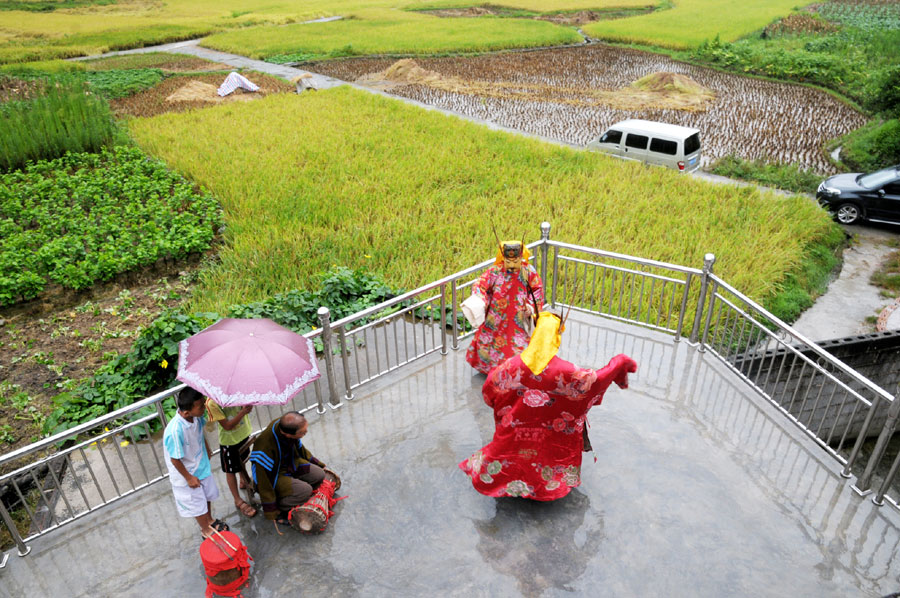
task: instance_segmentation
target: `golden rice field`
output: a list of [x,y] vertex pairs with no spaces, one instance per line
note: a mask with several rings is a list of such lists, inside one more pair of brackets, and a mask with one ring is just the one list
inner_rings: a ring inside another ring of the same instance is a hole
[[263,299],[275,293],[307,286],[315,274],[337,264],[383,273],[391,284],[410,288],[487,258],[493,250],[492,220],[503,236],[537,238],[540,221],[551,221],[554,238],[628,254],[700,267],[705,252],[717,254],[717,272],[755,299],[768,297],[787,273],[800,264],[805,246],[833,235],[836,224],[809,199],[760,193],[757,189],[714,185],[669,171],[514,136],[345,86],[317,93],[272,95],[262,100],[130,121],[129,127],[138,144],[213,193],[223,203],[227,225],[220,263],[204,277],[190,307],[196,310],[224,310],[228,305]]
[[[672,60],[666,56],[600,44],[583,47],[499,54],[466,58],[454,57],[415,60],[421,68],[435,75],[431,79],[398,81],[391,93],[515,129],[577,145],[588,144],[613,123],[630,118],[642,118],[697,128],[702,131],[704,165],[727,155],[791,163],[823,174],[835,171],[823,148],[826,142],[861,127],[867,120],[862,114],[823,91],[802,86],[739,76]],[[701,109],[684,110],[636,104],[633,94],[623,92],[632,82],[658,72],[682,74],[715,94],[715,98]],[[394,64],[392,59],[357,59],[306,64],[304,68],[352,82]],[[618,89],[624,101],[612,102],[598,93],[616,94]],[[442,81],[452,82],[457,86],[441,85]]]
[[203,41],[204,46],[217,50],[245,55],[258,59],[303,54],[320,56],[338,53],[359,55],[380,54],[431,54],[453,52],[481,52],[500,49],[534,47],[579,43],[584,39],[573,29],[538,20],[489,18],[481,19],[447,19],[424,14],[383,10],[364,14],[361,18],[319,23],[292,24],[281,27],[262,26],[238,29],[212,35]]
[[[400,5],[390,0],[324,0],[314,3],[299,3],[286,0],[258,3],[245,0],[184,0],[164,3],[151,0],[120,0],[111,4],[100,4],[42,12],[0,9],[0,64],[80,56],[219,34],[210,44],[239,54],[296,53],[308,49],[326,53],[349,46],[371,53],[468,51],[501,47],[506,48],[565,43],[577,36],[573,28],[528,20],[484,18],[475,19],[443,18],[414,11],[452,7],[477,6],[481,3],[461,4],[452,0],[432,2],[415,1]],[[673,8],[635,17],[586,25],[586,30],[590,36],[683,48],[720,34],[723,40],[732,40],[765,26],[779,16],[789,15],[794,4],[786,0],[761,0],[751,3],[737,3],[726,0],[679,0]],[[657,5],[646,0],[507,0],[504,7],[548,13],[564,11],[631,9]],[[303,29],[285,26],[328,16],[342,16],[350,21],[342,24],[316,22]],[[398,39],[411,34],[413,39]],[[508,28],[506,39],[501,33]]]

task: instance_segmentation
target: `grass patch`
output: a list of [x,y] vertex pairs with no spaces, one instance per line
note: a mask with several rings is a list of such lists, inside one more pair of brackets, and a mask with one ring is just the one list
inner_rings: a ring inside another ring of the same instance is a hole
[[236,53],[259,59],[274,57],[291,57],[294,61],[371,54],[416,55],[456,52],[480,52],[500,49],[556,45],[581,42],[582,38],[574,30],[539,21],[495,18],[473,19],[444,19],[405,12],[376,11],[367,18],[352,19],[321,23],[297,24],[280,27],[252,27],[220,33],[206,38],[202,45],[219,50]]
[[[699,266],[708,251],[717,254],[717,272],[754,299],[773,297],[786,274],[800,268],[807,247],[833,238],[835,226],[826,213],[808,199],[759,193],[756,189],[713,185],[674,173],[510,135],[345,87],[310,94],[272,96],[258,102],[130,121],[131,132],[142,146],[214,193],[224,205],[228,228],[219,266],[206,272],[192,299],[191,310],[220,312],[229,305],[263,300],[276,293],[311,285],[314,274],[337,264],[382,274],[391,286],[411,288],[487,258],[493,237],[486,214],[504,213],[501,235],[537,237],[537,223],[548,219],[554,226],[554,238],[647,258]],[[256,137],[221,136],[237,122]]]
[[794,322],[802,312],[811,307],[816,298],[825,292],[835,269],[841,261],[840,251],[846,243],[846,237],[841,229],[834,227],[828,233],[805,248],[799,267],[789,273],[777,284],[775,293],[763,302],[764,307],[786,322]]
[[189,55],[164,53],[160,52],[149,52],[147,53],[129,54],[82,61],[80,62],[86,70],[95,71],[140,69],[148,69],[152,68],[164,70],[181,71],[193,70],[197,71],[206,69],[223,68],[220,64]]
[[[870,280],[871,283],[891,293],[892,296],[900,296],[900,250],[895,250],[890,254],[881,265],[878,271],[873,274]],[[891,240],[891,245],[896,248],[900,243],[896,238]]]
[[12,100],[0,105],[0,169],[9,170],[22,167],[29,161],[59,157],[67,152],[97,151],[114,138],[115,128],[107,102],[98,96],[87,93],[83,84],[77,81],[66,85],[49,85],[37,92],[38,96],[20,100]]
[[815,193],[818,184],[824,179],[825,175],[802,169],[793,164],[772,163],[761,160],[747,160],[731,155],[718,160],[709,170],[713,173],[722,176],[756,182],[767,186],[800,193]]
[[705,40],[710,40],[718,36],[723,40],[733,41],[762,28],[775,19],[789,14],[797,3],[791,0],[760,0],[749,3],[736,3],[730,0],[679,0],[671,10],[660,11],[645,15],[610,21],[601,21],[583,26],[583,30],[592,37],[618,42],[644,44],[677,49],[685,49],[695,47]]

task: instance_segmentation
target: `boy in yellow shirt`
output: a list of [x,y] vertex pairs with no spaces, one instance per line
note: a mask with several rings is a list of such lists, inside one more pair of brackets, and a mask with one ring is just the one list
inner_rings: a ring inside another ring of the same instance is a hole
[[256,514],[257,510],[240,496],[236,474],[241,474],[241,488],[252,488],[252,483],[244,467],[241,453],[245,451],[252,429],[250,419],[246,417],[252,410],[252,406],[234,407],[221,407],[211,399],[207,399],[207,408],[209,415],[209,421],[219,423],[218,431],[220,444],[221,467],[226,476],[227,483],[233,497],[235,506],[245,516],[252,517]]

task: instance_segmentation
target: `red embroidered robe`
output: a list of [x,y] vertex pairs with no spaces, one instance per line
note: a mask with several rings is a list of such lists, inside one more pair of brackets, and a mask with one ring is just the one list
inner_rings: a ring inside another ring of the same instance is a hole
[[[475,332],[474,337],[467,351],[466,360],[472,367],[485,374],[508,358],[522,352],[528,345],[530,338],[529,307],[536,302],[539,310],[543,304],[544,298],[543,285],[540,277],[532,266],[523,267],[519,274],[496,265],[489,267],[473,286],[472,294],[480,297],[486,304],[486,319]],[[534,297],[528,292],[529,285]]]
[[580,484],[580,469],[583,447],[583,431],[588,410],[601,402],[606,389],[613,381],[622,388],[627,388],[627,373],[637,371],[636,363],[625,355],[617,355],[601,370],[582,369],[555,356],[539,375],[534,375],[518,356],[512,357],[491,371],[483,387],[483,396],[486,404],[494,410],[495,432],[492,442],[458,465],[469,475],[476,490],[488,496],[516,496],[545,501],[560,499]]

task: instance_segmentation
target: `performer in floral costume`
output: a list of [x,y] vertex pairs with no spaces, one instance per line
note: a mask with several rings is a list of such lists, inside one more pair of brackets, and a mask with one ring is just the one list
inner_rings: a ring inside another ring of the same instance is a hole
[[530,254],[521,241],[506,241],[499,246],[495,264],[488,269],[473,286],[471,297],[462,304],[462,310],[472,325],[478,327],[466,355],[467,362],[478,371],[486,374],[506,359],[521,352],[527,347],[534,316],[543,304],[544,294],[541,278],[528,262]]
[[461,463],[460,467],[469,475],[476,490],[488,496],[515,496],[544,501],[555,500],[565,496],[580,483],[580,472],[587,414],[591,407],[600,403],[607,388],[614,381],[620,388],[627,388],[627,373],[637,371],[637,364],[626,355],[617,355],[601,370],[582,369],[556,356],[560,344],[561,320],[557,314],[541,312],[531,341],[523,354],[512,357],[491,371],[483,387],[484,401],[494,411],[495,431],[492,442]]

